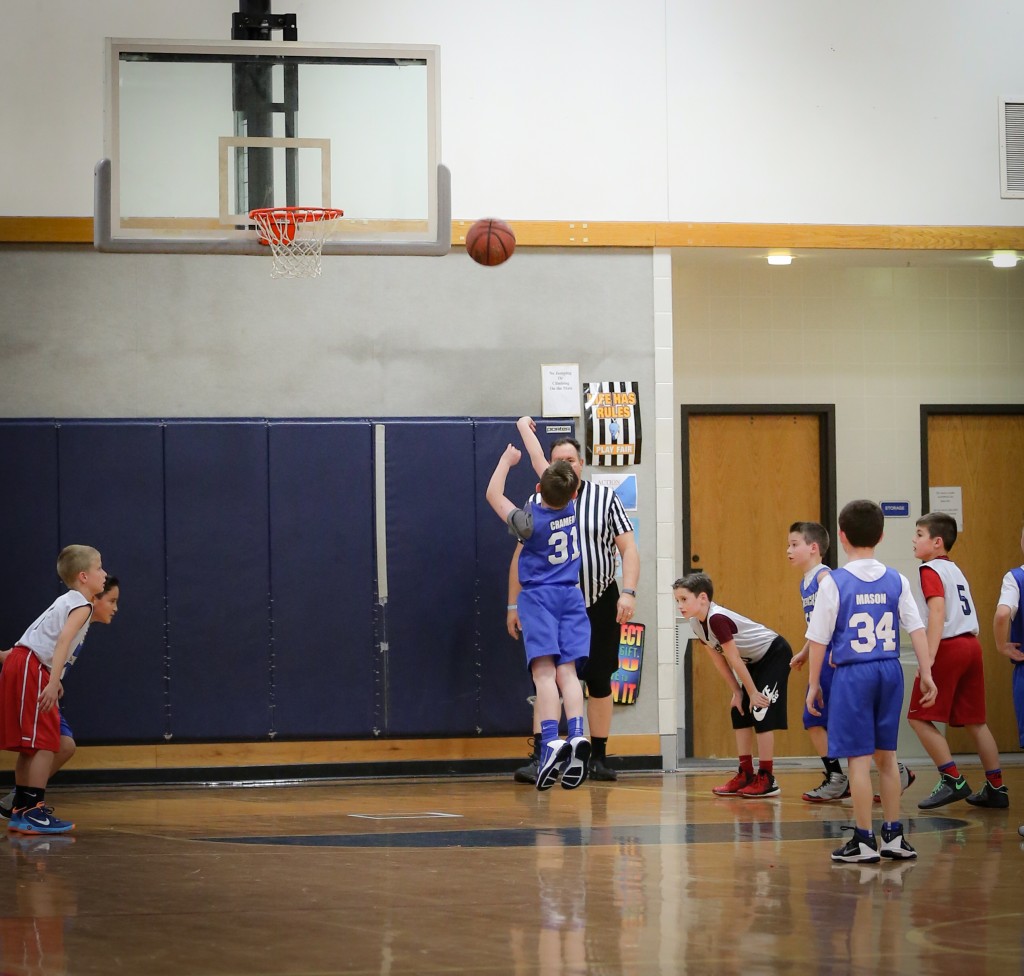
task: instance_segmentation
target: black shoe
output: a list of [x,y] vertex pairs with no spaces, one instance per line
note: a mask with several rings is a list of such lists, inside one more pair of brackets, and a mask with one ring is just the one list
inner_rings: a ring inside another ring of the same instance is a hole
[[617,772],[608,766],[604,758],[591,758],[589,765],[589,774],[591,779],[596,781],[611,782],[617,781],[618,777]]
[[948,774],[942,772],[939,782],[928,797],[918,803],[918,809],[935,809],[971,796],[971,790],[964,777],[954,778]]
[[994,787],[987,781],[980,790],[966,798],[967,803],[977,807],[998,808],[1003,809],[1009,807],[1008,791],[1006,786]]
[[527,764],[515,770],[514,775],[514,782],[519,783],[533,785],[536,783],[539,766],[539,743],[535,737],[531,737],[527,740],[531,747],[532,751],[531,757]]
[[875,839],[865,840],[859,839],[853,827],[845,827],[842,829],[854,831],[853,835],[844,847],[834,850],[831,856],[832,860],[848,863],[876,863],[880,861],[880,857]]
[[896,860],[905,859],[912,859],[917,857],[917,853],[904,837],[902,827],[897,830],[882,825],[882,842],[880,853],[882,857]]

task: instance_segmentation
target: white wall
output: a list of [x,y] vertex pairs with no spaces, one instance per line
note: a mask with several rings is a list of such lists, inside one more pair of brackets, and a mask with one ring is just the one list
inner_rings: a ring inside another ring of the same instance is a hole
[[[458,217],[497,213],[509,219],[669,220],[1024,225],[1024,202],[998,198],[997,97],[1024,95],[1018,40],[1024,31],[1024,6],[1007,0],[968,4],[953,0],[867,0],[857,4],[796,0],[760,4],[744,0],[563,0],[527,0],[504,6],[467,0],[381,0],[339,3],[334,0],[277,1],[276,8],[296,12],[302,40],[439,44],[441,48],[442,154],[453,173],[453,210]],[[20,97],[4,99],[0,124],[19,139],[15,152],[0,155],[0,215],[89,215],[92,211],[91,169],[103,151],[103,37],[228,38],[235,3],[224,0],[182,0],[173,4],[118,0],[0,0],[9,45],[0,66],[1,88]]]
[[[998,270],[983,262],[955,267],[851,266],[849,256],[824,253],[800,257],[791,267],[774,268],[751,258],[705,264],[685,251],[676,253],[674,284],[675,386],[680,402],[691,404],[738,404],[833,403],[836,408],[837,470],[836,495],[839,507],[856,497],[910,501],[912,521],[921,515],[920,404],[1021,403],[1024,368],[1024,272]],[[891,532],[879,548],[879,558],[912,578],[917,578],[907,530],[905,538]]]
[[1006,201],[999,198],[998,97],[1024,95],[1019,39],[1024,23],[1024,6],[1013,2],[962,3],[955,0],[865,0],[855,3],[790,0],[762,4],[742,0],[679,0],[667,3],[670,214],[671,220],[876,224],[1024,224],[1024,200]]

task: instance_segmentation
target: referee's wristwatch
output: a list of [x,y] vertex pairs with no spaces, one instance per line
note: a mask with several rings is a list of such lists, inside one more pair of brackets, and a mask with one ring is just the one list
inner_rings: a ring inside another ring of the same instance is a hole
[[622,595],[627,595],[636,598],[636,593],[635,589],[627,588],[622,589]]

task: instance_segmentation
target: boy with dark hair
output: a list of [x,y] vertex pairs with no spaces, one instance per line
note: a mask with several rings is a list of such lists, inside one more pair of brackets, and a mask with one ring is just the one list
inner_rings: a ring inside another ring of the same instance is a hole
[[[932,793],[918,804],[919,809],[935,809],[962,799],[975,806],[1005,808],[1009,805],[1007,788],[1003,784],[998,747],[986,723],[986,712],[983,653],[978,637],[979,627],[974,601],[964,574],[947,555],[957,540],[956,520],[946,513],[928,513],[917,520],[913,546],[915,556],[922,561],[919,578],[926,606],[928,648],[934,677],[940,691],[934,702],[926,706],[920,701],[919,684],[915,682],[908,712],[908,721],[939,771],[939,781]],[[945,737],[936,727],[935,722],[966,728],[973,738],[987,781],[974,795],[956,765]]]
[[[787,641],[770,629],[715,603],[713,581],[704,573],[693,573],[674,581],[673,592],[681,615],[688,620],[697,639],[705,648],[723,679],[731,690],[730,711],[739,757],[739,770],[728,782],[711,790],[715,795],[760,798],[776,796],[782,792],[773,775],[774,731],[787,729],[787,687],[791,649]],[[757,773],[752,769],[755,739],[759,762]]]
[[[570,463],[558,460],[541,471],[538,495],[531,499],[526,510],[519,508],[503,494],[509,469],[520,461],[521,452],[509,443],[500,459],[486,489],[487,501],[523,546],[517,567],[521,588],[518,605],[527,660],[536,690],[542,745],[536,789],[549,790],[560,777],[563,789],[577,789],[587,778],[591,748],[583,733],[584,696],[577,672],[577,663],[585,663],[589,654],[590,626],[579,584],[580,547],[574,499],[580,482]],[[558,737],[561,695],[569,730],[567,741]]]
[[[810,621],[820,582],[832,570],[822,561],[830,546],[829,534],[822,523],[811,521],[800,521],[792,524],[789,529],[787,557],[792,565],[801,572],[800,593],[806,624]],[[819,803],[841,800],[850,797],[848,777],[842,772],[839,760],[830,754],[827,734],[828,714],[828,702],[834,669],[827,656],[821,672],[821,686],[823,705],[819,715],[813,715],[804,704],[803,724],[824,766],[825,774],[822,784],[802,794],[802,799],[808,802]],[[902,792],[916,780],[915,774],[902,763],[898,763]],[[809,643],[805,641],[803,649],[791,659],[791,668],[799,671],[806,662],[809,654]]]
[[[566,460],[581,479],[575,502],[581,551],[580,582],[591,630],[589,656],[581,675],[587,686],[586,712],[591,744],[590,779],[615,782],[618,773],[607,762],[607,745],[613,718],[612,676],[618,668],[621,625],[634,619],[640,564],[633,528],[621,500],[613,489],[583,478],[583,450],[578,440],[563,436],[552,443],[549,461]],[[511,637],[518,639],[521,631],[518,609],[518,562],[521,550],[517,547],[509,568],[508,595],[506,626]],[[548,464],[530,416],[522,416],[516,424],[536,473],[540,473]],[[535,783],[540,761],[539,715],[534,707],[533,751],[529,762],[515,771],[515,782]],[[616,580],[616,558],[621,559],[621,591]]]
[[[1010,570],[1004,575],[993,622],[993,631],[997,650],[1013,663],[1012,692],[1018,727],[1019,744],[1024,749],[1024,611],[1024,564]],[[1024,530],[1019,544],[1024,553]]]
[[[801,573],[800,592],[806,625],[810,619],[821,580],[832,571],[822,560],[828,551],[830,539],[824,526],[817,522],[797,521],[789,527],[787,557],[791,565]],[[843,773],[838,759],[829,754],[827,728],[828,713],[827,708],[833,668],[827,660],[821,671],[821,686],[823,702],[820,715],[814,715],[804,706],[803,725],[824,767],[824,779],[820,785],[804,793],[801,798],[807,802],[820,803],[840,800],[850,796],[848,777]],[[805,641],[803,648],[789,661],[792,670],[800,670],[806,662],[809,654],[809,644]]]
[[[828,647],[836,669],[830,694],[828,735],[830,750],[837,756],[846,757],[855,817],[854,835],[847,844],[831,853],[833,861],[877,863],[881,856],[900,860],[918,856],[905,839],[899,818],[900,778],[895,754],[903,699],[903,674],[899,654],[899,626],[908,631],[919,663],[921,702],[928,705],[935,697],[925,630],[906,578],[876,560],[873,552],[883,536],[884,514],[874,501],[860,500],[846,504],[839,516],[840,541],[850,561],[821,580],[806,636],[810,644],[810,676],[806,705],[811,714],[821,714],[821,672]],[[878,768],[883,817],[881,851],[872,829],[871,757]]]
[[[1004,575],[993,621],[993,632],[997,650],[1013,663],[1012,680],[1012,696],[1017,720],[1019,744],[1024,749],[1024,564],[1010,570]],[[1020,542],[1022,552],[1024,552],[1024,530],[1022,530]],[[1024,837],[1024,824],[1018,828],[1020,836]]]

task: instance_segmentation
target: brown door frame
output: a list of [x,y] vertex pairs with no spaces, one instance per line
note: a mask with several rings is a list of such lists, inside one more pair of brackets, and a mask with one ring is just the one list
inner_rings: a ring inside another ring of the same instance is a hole
[[1024,415],[1024,404],[921,404],[920,409],[921,486],[921,513],[927,513],[930,509],[928,431],[928,421],[930,417],[947,415],[1002,416]]
[[[692,545],[689,521],[690,507],[689,419],[693,416],[724,415],[817,415],[819,422],[819,439],[820,501],[823,523],[834,538],[837,516],[836,491],[836,433],[834,404],[785,404],[781,405],[749,404],[693,404],[680,406],[681,427],[682,547],[683,566],[686,572],[691,572]],[[685,737],[684,757],[693,757],[693,675],[692,655],[688,646],[683,662],[685,687],[684,718]],[[825,562],[835,569],[838,547],[831,546]]]

